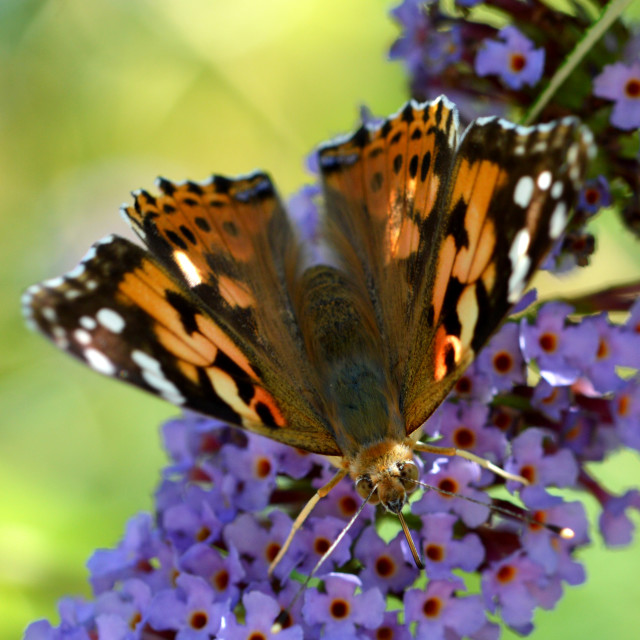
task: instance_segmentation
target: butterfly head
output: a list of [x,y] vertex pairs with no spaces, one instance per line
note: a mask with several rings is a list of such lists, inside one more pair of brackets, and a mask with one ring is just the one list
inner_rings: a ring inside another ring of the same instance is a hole
[[386,510],[397,515],[401,512],[408,499],[408,495],[416,489],[419,470],[413,459],[413,453],[411,447],[403,443],[385,441],[366,448],[351,464],[351,475],[355,481],[356,489],[363,498],[370,496],[369,502],[373,504],[381,503]]

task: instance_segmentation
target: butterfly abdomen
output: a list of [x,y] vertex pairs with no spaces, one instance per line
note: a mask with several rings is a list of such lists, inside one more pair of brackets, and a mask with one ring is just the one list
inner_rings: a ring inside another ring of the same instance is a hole
[[309,358],[321,377],[321,386],[338,445],[345,456],[350,457],[364,445],[390,438],[402,440],[405,435],[400,421],[396,396],[392,391],[380,336],[371,302],[353,285],[344,273],[332,267],[323,265],[311,268],[303,275],[297,297],[297,311]]

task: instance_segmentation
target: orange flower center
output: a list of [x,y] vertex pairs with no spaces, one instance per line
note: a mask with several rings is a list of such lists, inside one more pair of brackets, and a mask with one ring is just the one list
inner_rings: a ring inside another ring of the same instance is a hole
[[625,86],[625,93],[627,97],[636,99],[640,97],[640,79],[636,78],[631,78]]
[[516,72],[522,71],[526,64],[526,60],[525,56],[519,53],[511,54],[510,63],[511,69]]

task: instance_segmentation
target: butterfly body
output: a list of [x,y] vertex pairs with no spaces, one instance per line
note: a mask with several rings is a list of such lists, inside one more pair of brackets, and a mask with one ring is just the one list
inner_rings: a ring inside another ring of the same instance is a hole
[[233,179],[216,176],[204,183],[159,181],[159,196],[140,191],[122,213],[149,251],[114,236],[95,245],[81,264],[65,276],[27,289],[24,300],[27,320],[63,348],[99,372],[126,381],[180,405],[302,449],[341,458],[341,464],[366,494],[369,487],[389,510],[399,513],[417,472],[412,461],[414,436],[501,322],[568,221],[570,208],[583,178],[591,146],[590,136],[573,118],[526,129],[496,118],[476,121],[460,136],[455,107],[445,97],[423,104],[410,103],[377,127],[364,126],[352,136],[322,145],[318,153],[324,197],[323,234],[331,259],[306,265],[297,234],[268,176],[261,172]]

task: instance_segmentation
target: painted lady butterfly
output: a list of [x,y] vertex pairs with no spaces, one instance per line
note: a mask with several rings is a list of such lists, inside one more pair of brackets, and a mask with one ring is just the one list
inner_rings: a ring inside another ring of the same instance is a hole
[[159,181],[160,197],[139,190],[133,206],[122,209],[125,217],[149,250],[112,235],[94,245],[80,264],[66,275],[29,288],[24,299],[27,319],[59,346],[103,374],[122,379],[171,402],[308,451],[340,457],[338,474],[320,495],[349,473],[363,496],[371,495],[398,516],[417,477],[413,451],[433,449],[413,438],[523,292],[535,269],[564,229],[590,153],[591,135],[572,118],[525,128],[495,117],[476,120],[460,135],[456,108],[444,97],[425,104],[410,103],[379,126],[364,126],[347,138],[321,145],[318,155],[324,195],[325,261],[309,265],[293,226],[268,176],[260,172],[233,179],[217,176],[204,183]]

